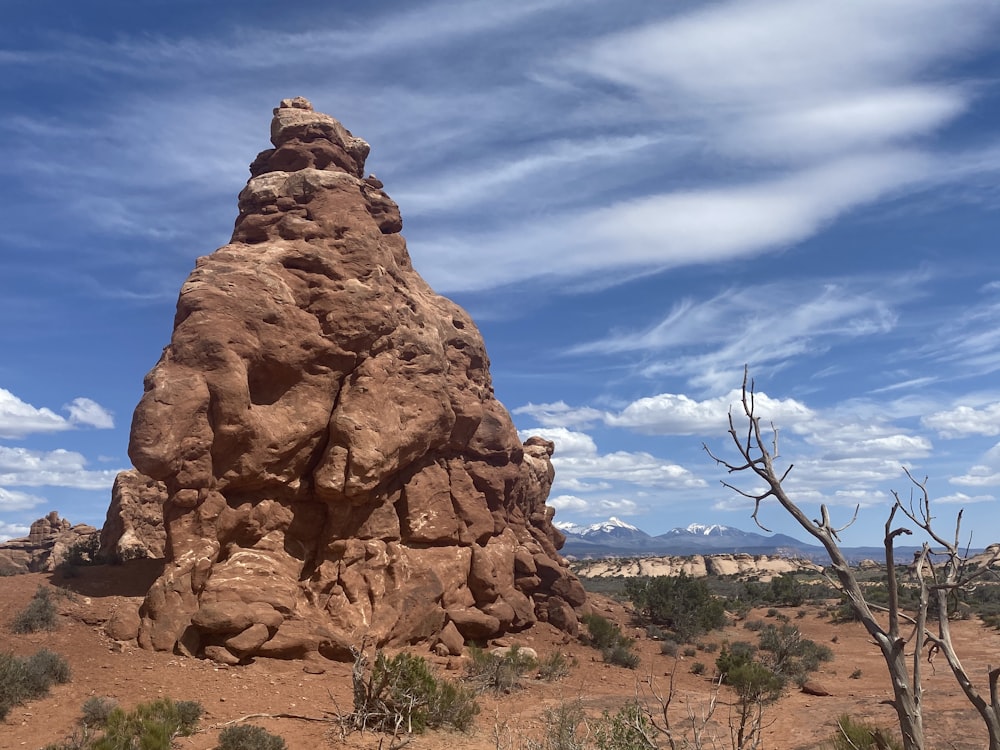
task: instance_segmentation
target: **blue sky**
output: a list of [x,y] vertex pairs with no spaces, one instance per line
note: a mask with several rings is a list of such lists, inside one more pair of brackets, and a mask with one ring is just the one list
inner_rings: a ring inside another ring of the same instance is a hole
[[[701,449],[703,442],[726,454],[726,414],[747,362],[756,378],[766,414],[782,427],[782,454],[796,464],[787,488],[812,512],[821,501],[846,520],[860,503],[859,521],[842,536],[848,545],[879,544],[891,488],[909,492],[901,466],[927,476],[946,532],[961,507],[976,547],[1000,540],[1000,252],[1000,6],[990,0],[895,0],[692,2],[553,0],[343,3],[196,2],[192,0],[7,0],[0,35],[0,512],[0,536],[16,536],[52,508],[75,522],[102,523],[115,473],[126,466],[129,422],[146,374],[169,340],[176,293],[197,258],[227,243],[250,160],[266,147],[271,110],[281,98],[302,95],[373,145],[368,165],[400,206],[413,263],[435,288],[465,306],[479,323],[492,359],[496,391],[523,432],[556,440],[556,519],[586,523],[616,515],[654,534],[697,521],[752,528],[747,505],[719,484],[724,476]],[[775,507],[760,514],[769,528],[805,538]]]

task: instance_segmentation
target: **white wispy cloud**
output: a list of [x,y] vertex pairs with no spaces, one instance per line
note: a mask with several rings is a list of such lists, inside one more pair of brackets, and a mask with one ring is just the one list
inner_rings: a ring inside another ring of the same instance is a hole
[[728,289],[704,300],[689,298],[678,301],[663,319],[642,331],[614,331],[599,339],[571,347],[567,353],[577,355],[629,352],[659,357],[642,361],[642,372],[647,375],[676,375],[688,378],[691,384],[708,391],[725,392],[741,379],[742,366],[748,362],[755,373],[764,367],[779,367],[791,360],[821,353],[856,340],[891,333],[898,321],[896,307],[917,294],[922,274],[913,274],[892,279],[873,278],[815,281],[785,281]]
[[535,419],[541,426],[548,427],[584,428],[603,418],[604,414],[601,410],[590,407],[573,407],[562,401],[538,404],[529,403],[511,410],[512,414],[529,416]]
[[948,495],[933,497],[933,503],[947,504],[968,505],[989,502],[994,502],[996,498],[992,495],[980,495],[970,496],[962,492],[959,492]]
[[78,397],[63,408],[70,413],[69,421],[73,424],[88,426],[100,429],[114,429],[114,423],[113,414],[96,402],[88,398]]

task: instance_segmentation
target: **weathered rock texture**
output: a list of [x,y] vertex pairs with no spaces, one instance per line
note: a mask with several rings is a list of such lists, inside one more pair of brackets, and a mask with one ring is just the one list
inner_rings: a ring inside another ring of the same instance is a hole
[[553,478],[550,443],[534,437],[522,445],[506,410],[494,397],[483,339],[467,313],[433,292],[410,265],[397,207],[374,177],[362,178],[369,145],[300,98],[275,109],[269,149],[254,160],[230,244],[199,260],[180,292],[172,341],[145,381],[145,393],[134,414],[129,453],[138,470],[165,485],[166,569],[146,595],[139,644],[231,661],[255,655],[295,658],[317,652],[330,658],[349,658],[350,645],[432,641],[443,632],[481,641],[544,619],[572,632],[586,595],[557,552],[563,541],[545,501]]
[[733,554],[647,557],[643,558],[607,558],[599,560],[582,562],[574,565],[575,572],[586,578],[656,576],[676,576],[683,573],[690,577],[721,576],[736,576],[749,579],[768,578],[772,576],[795,572],[821,572],[823,567],[807,560],[763,555],[742,554]]
[[128,470],[117,474],[112,491],[112,498],[100,536],[99,559],[111,561],[124,561],[141,558],[160,558],[164,556],[166,536],[163,520],[163,505],[167,497],[165,484],[133,470]]
[[63,562],[73,546],[87,542],[98,533],[94,527],[86,524],[72,525],[68,520],[60,518],[58,512],[52,511],[46,516],[35,521],[30,525],[29,536],[0,543],[0,573],[50,572]]

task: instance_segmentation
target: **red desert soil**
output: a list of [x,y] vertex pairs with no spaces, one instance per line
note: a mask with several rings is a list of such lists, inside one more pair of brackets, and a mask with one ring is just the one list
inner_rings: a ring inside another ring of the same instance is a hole
[[[39,748],[68,736],[88,696],[110,696],[126,707],[159,697],[199,701],[206,709],[197,734],[177,741],[177,748],[214,749],[220,726],[251,714],[294,714],[323,720],[255,718],[250,721],[284,737],[290,749],[327,747],[378,748],[383,737],[369,733],[341,738],[332,720],[337,712],[351,709],[350,665],[324,662],[324,674],[305,673],[303,663],[259,659],[244,667],[225,668],[207,661],[145,651],[109,640],[101,626],[118,606],[137,606],[143,592],[156,575],[155,564],[141,560],[124,566],[82,568],[78,576],[69,580],[43,573],[0,578],[0,649],[25,656],[45,646],[65,656],[73,669],[71,682],[54,688],[48,697],[14,708],[0,727],[0,748]],[[553,683],[526,678],[523,689],[508,695],[480,697],[481,712],[471,733],[431,732],[413,738],[408,748],[519,749],[525,737],[540,738],[545,732],[543,713],[563,702],[580,700],[589,717],[620,706],[651,676],[661,690],[665,689],[676,659],[660,654],[660,644],[629,625],[629,615],[623,605],[595,596],[595,610],[617,621],[636,638],[642,661],[638,671],[605,665],[595,651],[544,624],[507,640],[534,648],[542,658],[557,649],[578,662],[568,677]],[[833,733],[837,717],[843,713],[893,727],[890,689],[878,651],[858,624],[834,624],[817,616],[818,608],[808,607],[803,618],[793,609],[783,610],[808,638],[831,646],[835,658],[812,677],[833,695],[816,697],[792,689],[767,711],[763,748],[782,750],[819,747]],[[983,748],[986,734],[941,659],[933,667],[925,665],[925,719],[930,748]],[[39,585],[64,587],[72,593],[60,597],[59,626],[55,631],[13,636],[6,623],[27,604]],[[979,683],[1000,650],[1000,634],[972,620],[953,625],[964,665]],[[690,666],[700,660],[713,672],[715,654],[701,652],[677,661],[674,721],[681,722],[687,713],[685,701],[696,711],[704,710],[711,688],[711,680],[690,674]],[[729,747],[727,726],[730,696],[724,688],[714,717],[721,747]],[[462,661],[426,655],[443,675],[463,679]],[[756,639],[737,624],[703,639],[718,642]],[[496,730],[506,730],[498,744]],[[765,618],[763,610],[751,616]],[[860,669],[860,678],[848,677]]]

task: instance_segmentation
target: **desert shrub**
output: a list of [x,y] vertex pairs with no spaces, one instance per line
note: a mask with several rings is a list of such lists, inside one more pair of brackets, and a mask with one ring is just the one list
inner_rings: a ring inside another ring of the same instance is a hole
[[203,712],[202,706],[196,701],[175,701],[165,698],[137,705],[131,712],[118,707],[113,708],[108,715],[103,735],[92,743],[90,750],[170,750],[174,739],[179,736],[188,736],[193,733]]
[[691,646],[683,648],[683,657],[692,657],[696,655],[697,649]]
[[94,696],[87,699],[82,706],[81,711],[81,722],[84,726],[91,727],[101,727],[105,726],[111,713],[118,705],[116,700],[106,697]]
[[891,735],[889,731],[866,722],[853,720],[848,714],[844,714],[839,717],[837,730],[827,745],[830,750],[878,750],[885,748],[892,750],[902,750],[903,744]]
[[640,748],[658,747],[655,741],[660,733],[653,723],[644,706],[634,700],[628,702],[614,714],[605,710],[594,728],[594,737],[598,750],[634,750]]
[[711,654],[716,652],[719,648],[719,644],[713,641],[711,642],[706,642],[703,646],[703,650],[707,653]]
[[377,651],[372,667],[368,669],[368,661],[363,653],[357,652],[352,676],[354,693],[354,711],[343,720],[351,728],[362,730],[369,729],[385,732],[420,732],[427,728],[452,727],[461,730],[468,729],[479,710],[474,691],[461,687],[450,681],[436,678],[423,658],[402,652],[390,659],[381,651]]
[[674,640],[664,640],[661,644],[660,650],[662,654],[667,656],[676,657],[680,646]]
[[617,624],[598,614],[594,613],[583,616],[582,620],[588,630],[589,636],[586,640],[592,646],[600,650],[605,662],[633,669],[637,667],[639,662],[639,655],[634,652],[634,640],[624,635]]
[[497,693],[508,693],[520,686],[520,678],[527,672],[537,666],[536,660],[522,651],[518,646],[512,646],[502,654],[493,653],[474,647],[470,649],[470,661],[467,667],[467,677],[481,689]]
[[543,715],[543,722],[546,728],[545,740],[537,750],[584,750],[588,745],[585,737],[581,737],[580,726],[584,723],[585,717],[581,703],[577,701],[561,703],[557,708],[547,709]]
[[689,642],[702,633],[724,626],[726,622],[724,603],[712,594],[704,580],[692,578],[682,573],[677,576],[665,576],[631,579],[625,583],[625,593],[640,613],[657,625],[669,628],[684,642]]
[[66,683],[70,678],[69,666],[62,657],[46,649],[42,649],[26,659],[9,653],[0,653],[0,720],[4,720],[12,708],[20,704],[46,695],[53,684]]
[[701,662],[696,662],[691,665],[690,670],[691,673],[697,675],[701,675],[705,674],[706,670],[706,665]]
[[766,613],[766,617],[771,618],[775,618],[779,615],[779,611],[775,608],[769,608]]
[[36,632],[42,630],[51,630],[55,628],[57,614],[56,607],[49,589],[39,586],[33,597],[25,608],[14,616],[10,626],[12,632],[21,634]]
[[540,660],[538,664],[538,677],[546,681],[554,681],[565,677],[570,673],[570,668],[574,665],[565,655],[558,651],[554,651],[546,657]]
[[817,670],[820,663],[830,661],[833,657],[832,650],[827,646],[818,644],[811,640],[803,638],[798,628],[790,624],[783,624],[779,626],[768,625],[759,632],[759,649],[766,654],[763,660],[772,671],[788,677],[800,677]]
[[855,668],[848,677],[851,679],[859,679],[862,675],[862,670],[859,668]]
[[759,631],[764,628],[765,624],[763,620],[759,619],[752,619],[746,620],[743,624],[743,628],[750,631],[755,632]]
[[219,736],[217,750],[286,750],[286,743],[282,737],[270,733],[261,727],[253,725],[238,725],[224,728]]
[[63,565],[72,566],[82,566],[99,564],[100,534],[94,533],[89,536],[81,538],[68,547],[62,563]]

